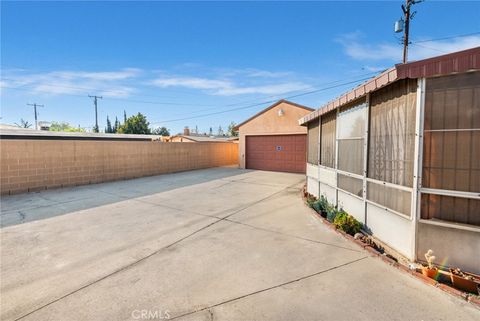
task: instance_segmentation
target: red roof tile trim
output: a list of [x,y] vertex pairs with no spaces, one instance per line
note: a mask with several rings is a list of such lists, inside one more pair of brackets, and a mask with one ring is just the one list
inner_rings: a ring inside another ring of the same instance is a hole
[[366,94],[370,92],[378,89],[398,79],[397,76],[397,71],[394,67],[385,71],[379,75],[367,81],[348,92],[311,113],[305,116],[299,120],[299,124],[302,125],[318,117],[352,101],[362,97]]
[[425,78],[471,71],[476,70],[480,70],[480,46],[462,51],[404,64],[398,64],[394,67],[383,72],[377,76],[356,87],[355,88],[300,119],[298,124],[303,125],[316,118],[337,108],[363,96],[370,92],[375,91],[397,80],[408,78],[413,79],[426,77]]
[[468,72],[468,71],[480,69],[480,47],[474,48],[449,54],[404,64],[400,64],[396,65],[397,72],[399,79],[408,78],[424,78],[457,73]]

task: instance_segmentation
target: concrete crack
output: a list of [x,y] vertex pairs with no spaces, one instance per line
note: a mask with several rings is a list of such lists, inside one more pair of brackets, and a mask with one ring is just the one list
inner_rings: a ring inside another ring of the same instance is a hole
[[363,251],[359,250],[349,248],[325,242],[319,241],[298,236],[274,230],[272,230],[265,228],[259,227],[245,223],[228,219],[225,220],[236,224],[237,224],[264,231],[281,235],[298,239],[315,243],[334,247],[342,249],[360,253]]
[[310,278],[314,277],[319,275],[342,267],[347,266],[368,258],[367,256],[361,258],[342,264],[311,274],[295,279],[282,283],[266,288],[259,290],[237,297],[227,300],[221,302],[210,306],[199,309],[171,318],[170,320],[174,320],[180,318],[200,312],[207,310],[209,311],[213,308],[245,298],[254,295],[294,283]]

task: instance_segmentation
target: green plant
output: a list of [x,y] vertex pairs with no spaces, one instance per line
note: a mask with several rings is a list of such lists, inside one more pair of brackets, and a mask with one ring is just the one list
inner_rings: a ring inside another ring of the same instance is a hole
[[79,127],[74,127],[69,124],[70,123],[64,122],[57,122],[53,121],[50,126],[49,131],[71,132],[84,132],[85,130]]
[[333,223],[335,219],[337,214],[337,210],[335,206],[334,206],[329,203],[328,202],[325,209],[326,215],[327,220],[331,223]]
[[327,210],[326,210],[328,206],[328,202],[326,198],[322,195],[319,199],[314,202],[312,206],[316,211],[318,213],[325,217],[326,215]]
[[170,136],[170,134],[169,130],[165,127],[159,127],[157,128],[152,130],[152,134],[156,135],[165,136]]
[[118,133],[127,134],[151,134],[151,131],[149,127],[149,123],[144,115],[140,113],[137,113],[137,115],[131,116],[128,118],[126,118],[126,114],[124,111],[124,115],[125,121],[117,130]]
[[306,198],[306,202],[309,207],[313,208],[313,204],[317,201],[316,197],[315,197],[312,195],[308,193],[307,192]]
[[361,230],[362,225],[363,224],[358,221],[352,216],[347,213],[342,209],[338,211],[334,219],[333,223],[336,227],[344,232],[353,236]]

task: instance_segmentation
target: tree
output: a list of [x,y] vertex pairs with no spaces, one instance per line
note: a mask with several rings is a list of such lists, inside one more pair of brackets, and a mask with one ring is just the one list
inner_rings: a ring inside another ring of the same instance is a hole
[[117,133],[119,128],[120,128],[121,125],[117,117],[116,117],[114,125],[113,129],[112,127],[113,133]]
[[156,135],[165,136],[170,136],[170,134],[169,130],[165,127],[159,127],[153,130],[152,129],[152,134]]
[[210,127],[209,132],[209,136],[212,136],[213,135],[213,131],[212,127]]
[[235,122],[232,121],[228,127],[228,136],[235,137],[239,136],[238,135],[238,131],[237,131],[234,129],[236,125]]
[[223,130],[221,126],[219,126],[217,135],[220,136],[224,136],[224,134]]
[[49,130],[50,131],[72,132],[85,132],[84,128],[76,127],[71,126],[68,122],[52,122],[50,127]]
[[32,127],[32,124],[27,121],[26,121],[22,118],[20,121],[20,123],[15,123],[16,126],[23,128],[28,128]]
[[125,123],[120,126],[117,131],[118,133],[129,134],[151,134],[150,128],[149,127],[149,123],[144,115],[140,113],[137,114],[126,119]]
[[127,115],[125,109],[124,112],[124,125],[127,121]]
[[108,116],[107,114],[107,121],[106,119],[107,125],[105,129],[105,133],[114,133],[111,123]]

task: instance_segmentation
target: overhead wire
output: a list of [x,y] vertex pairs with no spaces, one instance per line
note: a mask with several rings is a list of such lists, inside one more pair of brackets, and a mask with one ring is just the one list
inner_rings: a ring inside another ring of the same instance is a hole
[[[268,100],[270,101],[265,101],[258,103],[249,105],[221,111],[204,114],[195,116],[179,118],[156,122],[152,122],[151,124],[161,124],[173,122],[193,119],[205,117],[220,114],[251,108],[259,106],[276,102],[276,100]],[[302,93],[285,97],[283,99],[290,99],[311,94],[347,85],[352,84],[371,79],[371,77],[367,77],[365,78],[359,79],[352,81],[331,86],[317,89]]]
[[446,40],[457,38],[466,37],[474,35],[480,34],[480,30],[479,32],[472,32],[472,33],[456,35],[443,37],[439,38],[429,39],[424,40],[420,40],[412,42],[410,43],[420,43],[437,41]]

